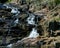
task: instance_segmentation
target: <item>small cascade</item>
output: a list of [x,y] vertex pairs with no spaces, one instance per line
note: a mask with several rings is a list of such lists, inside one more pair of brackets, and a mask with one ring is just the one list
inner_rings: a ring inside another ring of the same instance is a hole
[[10,5],[4,4],[2,5],[5,6],[7,8],[12,8],[8,6]]
[[13,12],[15,19],[16,17],[16,20],[14,20],[14,24],[13,22],[14,26],[19,23],[19,18],[18,20],[20,12],[20,10],[19,12],[17,8],[13,8],[11,11],[12,14]]
[[18,24],[19,21],[18,18],[13,22],[16,24]]
[[9,48],[12,48],[12,45],[14,44],[10,44],[6,46]]
[[[12,6],[14,5],[8,4],[3,4],[4,7],[6,7],[6,9],[11,9],[11,11],[9,11],[13,14],[12,18],[14,18],[10,20],[12,20],[10,24],[9,22],[9,28],[11,28],[11,26],[16,26],[19,22],[19,18],[18,20],[20,12],[17,7]],[[8,29],[8,36],[10,33],[10,29]]]
[[16,15],[14,16],[16,16],[21,12],[17,10],[19,9],[15,7],[12,6],[14,5],[8,4],[4,4],[2,5],[8,9],[9,7],[11,9],[11,13],[14,14]]
[[39,33],[37,33],[37,29],[33,28],[32,29],[32,30],[29,36],[27,37],[30,38],[35,38],[39,36]]
[[29,14],[29,17],[27,19],[28,24],[33,25],[34,25],[36,26],[31,29],[33,30],[31,31],[29,36],[27,37],[30,38],[37,38],[39,35],[39,33],[37,33],[37,29],[35,27],[38,27],[35,25],[37,25],[35,20],[33,19],[35,19],[35,15],[33,14]]
[[18,24],[19,22],[18,16],[20,13],[20,11],[18,11],[18,8],[12,8],[11,13],[13,13],[15,18],[17,19],[15,20],[14,21],[14,25]]
[[12,9],[13,7],[14,6],[9,3],[6,4],[3,4],[3,6],[7,8],[8,10],[8,8]]
[[19,19],[17,17],[15,20],[11,22],[11,26],[15,26],[19,23]]
[[18,9],[17,8],[13,8],[11,11],[11,13],[15,13],[14,14],[18,13]]
[[2,9],[7,8],[2,4],[0,2],[0,9]]
[[35,25],[35,21],[34,20],[35,16],[32,14],[31,13],[27,19],[28,24]]

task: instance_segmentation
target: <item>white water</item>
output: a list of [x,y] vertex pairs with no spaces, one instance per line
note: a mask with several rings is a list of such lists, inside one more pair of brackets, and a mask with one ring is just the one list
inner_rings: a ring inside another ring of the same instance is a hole
[[12,45],[14,44],[10,44],[6,46],[9,48],[12,48]]
[[27,19],[28,24],[35,25],[35,21],[34,20],[35,16],[31,14],[30,16],[29,14],[29,17]]
[[20,13],[17,8],[12,8],[11,13],[17,14]]
[[19,22],[18,18],[13,22],[16,24],[20,23]]
[[[31,31],[29,36],[27,37],[30,38],[35,38],[39,36],[39,33],[37,33],[37,29],[33,28],[32,27],[32,31]],[[35,25],[36,25],[34,20],[35,18],[36,17],[32,14],[31,13],[27,19],[28,24]]]
[[[39,35],[39,33],[37,33],[37,29],[33,28],[32,27],[32,31],[31,31],[29,36],[27,37],[30,38],[37,38]],[[35,25],[35,20],[34,22],[35,16],[32,14],[31,13],[27,19],[28,24]],[[17,8],[12,8],[11,13],[16,14],[15,16],[16,16],[20,13]],[[18,17],[14,22],[16,24],[17,24],[19,20],[18,21]],[[7,47],[12,48],[12,44],[8,44],[10,45],[7,45]],[[9,8],[8,5],[7,8]]]
[[9,5],[5,4],[2,5],[5,6],[7,8],[11,8]]
[[21,12],[17,10],[19,9],[12,6],[9,4],[3,4],[3,6],[6,6],[4,7],[12,9],[11,12],[12,13],[17,15],[14,16],[16,16]]
[[32,30],[29,36],[27,37],[30,38],[37,38],[39,35],[39,33],[37,33],[37,29],[33,28],[32,29]]

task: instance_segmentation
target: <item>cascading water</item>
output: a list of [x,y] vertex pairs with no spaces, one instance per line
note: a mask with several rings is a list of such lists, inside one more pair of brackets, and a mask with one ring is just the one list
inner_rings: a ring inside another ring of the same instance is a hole
[[32,14],[31,13],[27,19],[28,24],[35,25],[35,21],[34,20],[35,16]]
[[19,15],[18,14],[20,13],[17,8],[12,8],[11,13]]
[[19,21],[18,18],[13,22],[16,24],[18,24]]
[[[6,8],[10,8],[11,9],[11,13],[15,15],[13,15],[16,19],[12,22],[10,22],[14,24],[14,25],[19,23],[18,15],[20,14],[20,11],[18,11],[18,8],[12,7],[10,5],[10,7],[7,5],[6,4]],[[35,27],[31,29],[33,30],[31,31],[29,36],[27,37],[30,38],[35,38],[39,36],[39,33],[37,33],[37,29]],[[27,19],[28,24],[32,25],[36,25],[34,18],[35,20],[35,16],[33,14],[29,14],[29,17]],[[12,44],[10,44],[8,45],[6,46],[10,48],[12,47]],[[8,33],[9,35],[10,33],[10,28]],[[12,24],[10,24],[9,29],[11,25]],[[4,4],[4,6],[5,6],[5,5]],[[13,17],[13,19],[14,19],[14,18]]]
[[14,44],[11,44],[7,45],[7,48],[12,48],[12,45]]
[[7,8],[12,8],[7,4],[3,4],[3,6],[5,6]]
[[[11,22],[12,25],[13,23],[13,26],[17,26],[15,25],[19,23],[18,15],[20,14],[20,11],[18,11],[18,8],[12,7],[10,5],[10,7],[6,5],[7,8],[11,8],[11,13],[14,14],[13,17],[14,15],[13,19],[14,21]],[[12,48],[12,45],[14,44],[10,44],[6,46],[9,48]],[[10,34],[10,31],[7,33]],[[14,20],[14,19],[15,17],[16,19]]]
[[33,28],[32,29],[32,30],[29,36],[27,37],[30,38],[35,38],[39,36],[39,33],[37,33],[37,29]]
[[[33,14],[29,14],[29,17],[27,19],[28,24],[33,25],[37,26],[36,25],[35,20],[34,21],[35,17]],[[39,36],[39,33],[37,33],[37,29],[36,28],[32,28],[32,30],[29,36],[27,37],[30,38],[35,38]]]
[[11,9],[11,13],[14,14],[16,15],[14,16],[16,16],[21,12],[17,10],[19,9],[15,7],[12,6],[14,5],[8,4],[3,4],[3,7],[8,8],[6,9],[10,8]]
[[18,16],[20,13],[20,11],[18,11],[18,8],[14,8],[14,6],[11,11],[11,13],[16,14],[13,16],[17,19],[14,21],[14,25],[18,24],[19,22]]

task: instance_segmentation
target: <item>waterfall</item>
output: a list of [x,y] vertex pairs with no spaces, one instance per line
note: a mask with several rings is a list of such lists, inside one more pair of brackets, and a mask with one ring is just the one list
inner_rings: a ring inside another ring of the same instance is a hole
[[7,45],[7,48],[12,48],[12,45],[14,44],[11,44]]
[[37,29],[33,28],[32,29],[32,30],[29,36],[27,37],[30,38],[35,38],[39,36],[39,33],[37,33]]
[[10,4],[3,4],[4,7],[12,9],[13,5],[12,7]]
[[9,7],[11,9],[11,13],[19,15],[18,14],[21,12],[17,10],[19,9],[15,7],[12,6],[14,5],[8,4],[4,4],[2,5],[8,9]]
[[[33,14],[29,14],[29,17],[27,19],[28,24],[33,25],[37,26],[36,25],[36,23],[34,22],[37,22],[33,19],[35,19],[35,15]],[[27,37],[30,38],[35,38],[39,36],[39,33],[37,33],[37,29],[35,27],[31,29],[33,30],[31,31],[29,36]]]
[[27,19],[28,24],[35,25],[35,21],[34,20],[35,16],[32,14],[31,13]]
[[12,8],[11,13],[16,14],[20,13],[17,8]]
[[13,16],[17,19],[15,20],[14,21],[14,25],[18,24],[19,22],[19,18],[18,20],[20,12],[20,10],[19,12],[17,8],[13,8],[11,11],[11,13],[16,14]]

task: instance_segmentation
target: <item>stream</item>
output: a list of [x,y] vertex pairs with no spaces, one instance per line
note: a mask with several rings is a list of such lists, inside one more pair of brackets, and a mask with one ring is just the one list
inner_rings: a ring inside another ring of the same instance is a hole
[[[9,4],[0,4],[0,9],[4,9],[4,8],[8,9],[8,8],[12,10],[10,11],[13,15],[15,18],[16,19],[12,18],[15,19],[9,24],[9,28],[11,28],[10,26],[13,24],[15,26],[19,23],[19,19],[20,11],[19,12],[18,8],[14,7]],[[27,24],[31,25],[35,25],[35,27],[33,27],[28,37],[29,38],[37,38],[39,35],[38,31],[37,33],[36,25],[37,25],[35,20],[33,19],[35,19],[35,15],[34,15],[30,13],[29,14],[29,15],[26,20],[27,22]],[[11,48],[13,44],[8,44],[7,47]],[[8,34],[10,34],[10,29],[9,29]]]

